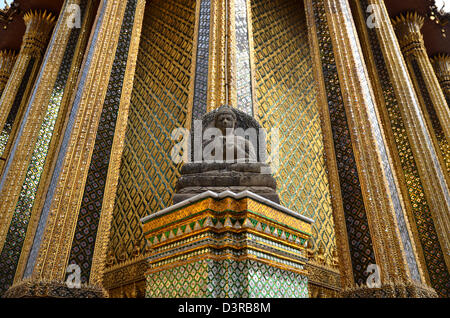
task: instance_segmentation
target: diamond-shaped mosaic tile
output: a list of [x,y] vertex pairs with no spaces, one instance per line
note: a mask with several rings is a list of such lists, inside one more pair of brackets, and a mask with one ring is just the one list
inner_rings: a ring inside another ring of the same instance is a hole
[[146,297],[151,298],[223,298],[308,298],[308,285],[307,278],[299,274],[274,267],[251,260],[238,261],[232,260],[223,260],[219,261],[207,259],[169,268],[147,276],[147,284]]
[[252,12],[255,54],[257,100],[259,108],[259,120],[269,133],[268,137],[270,141],[272,128],[278,128],[280,139],[280,166],[275,175],[282,204],[289,208],[314,219],[313,234],[316,244],[323,244],[326,256],[330,257],[335,246],[334,233],[330,196],[323,154],[323,143],[312,68],[304,10],[302,3],[294,1],[274,1],[261,0],[252,2]]
[[142,34],[126,135],[124,153],[123,153],[111,235],[111,246],[117,256],[123,249],[130,256],[136,241],[143,243],[143,236],[139,219],[147,215],[156,212],[170,205],[180,166],[174,164],[170,157],[171,150],[174,144],[170,137],[173,129],[183,127],[186,120],[187,103],[195,18],[195,1],[169,0],[171,1],[152,1],[147,4],[143,25]]

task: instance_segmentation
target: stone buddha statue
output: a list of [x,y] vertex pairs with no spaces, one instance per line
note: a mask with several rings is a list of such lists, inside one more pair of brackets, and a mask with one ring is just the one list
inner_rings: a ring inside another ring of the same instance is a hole
[[[217,162],[257,162],[257,156],[252,142],[241,136],[235,134],[235,131],[237,120],[236,114],[228,107],[220,107],[215,115],[214,122],[215,128],[219,129],[222,135],[216,136],[211,140],[207,140],[203,142],[203,149],[210,149],[209,153],[212,159]],[[220,149],[219,153],[216,152]]]
[[[271,173],[270,166],[265,163],[266,149],[265,134],[258,122],[252,117],[234,108],[227,106],[223,106],[206,114],[202,118],[202,136],[195,136],[195,128],[191,136],[191,161],[183,165],[181,169],[181,175],[177,182],[176,189],[172,202],[175,204],[209,190],[218,193],[228,190],[237,193],[247,190],[279,204],[279,198],[276,192],[276,182]],[[201,151],[201,160],[194,161],[194,151]],[[194,144],[197,139],[203,140],[200,144]],[[203,149],[195,149],[196,146]]]

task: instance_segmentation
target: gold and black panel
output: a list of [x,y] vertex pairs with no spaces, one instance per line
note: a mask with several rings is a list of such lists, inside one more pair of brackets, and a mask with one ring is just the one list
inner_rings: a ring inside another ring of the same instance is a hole
[[80,266],[81,270],[81,283],[87,283],[90,277],[93,257],[95,247],[107,176],[108,176],[109,164],[122,93],[131,41],[133,26],[134,26],[138,0],[128,0],[119,36],[119,39],[109,80],[105,99],[98,127],[93,151],[77,221],[69,259],[69,264],[76,264]]
[[375,264],[375,258],[370,230],[369,228],[359,175],[351,139],[351,131],[349,126],[335,58],[323,0],[313,1],[313,8],[314,20],[317,30],[318,48],[321,60],[321,66],[326,94],[327,110],[329,112],[335,157],[343,206],[353,274],[355,283],[359,285],[366,282],[368,274],[365,269],[371,264]]
[[170,139],[173,130],[184,126],[188,116],[187,110],[195,23],[195,0],[158,0],[148,2],[145,13],[136,70],[124,150],[121,166],[112,226],[110,248],[117,259],[129,258],[135,246],[144,244],[140,218],[158,211],[170,205],[180,166],[172,162],[170,155],[174,142]]
[[278,184],[278,191],[283,205],[315,220],[313,236],[317,247],[321,244],[325,250],[325,255],[329,259],[335,246],[334,228],[329,187],[324,158],[324,150],[311,57],[309,46],[305,12],[303,1],[295,0],[252,0],[251,5],[254,51],[257,107],[258,111],[257,118],[267,131],[269,141],[276,128],[278,130],[280,150],[279,159],[280,164],[275,174]]

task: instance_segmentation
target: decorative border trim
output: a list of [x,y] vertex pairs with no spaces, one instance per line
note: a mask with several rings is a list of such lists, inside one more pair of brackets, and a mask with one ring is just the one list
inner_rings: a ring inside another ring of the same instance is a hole
[[247,190],[237,194],[231,191],[227,190],[218,194],[212,191],[207,191],[171,206],[156,213],[150,215],[141,219],[141,222],[145,224],[151,220],[157,218],[174,211],[182,208],[193,203],[195,203],[204,199],[211,198],[218,200],[226,198],[232,198],[236,200],[244,199],[245,198],[249,198],[266,205],[275,209],[286,213],[287,214],[310,224],[314,223],[315,221],[269,200]]

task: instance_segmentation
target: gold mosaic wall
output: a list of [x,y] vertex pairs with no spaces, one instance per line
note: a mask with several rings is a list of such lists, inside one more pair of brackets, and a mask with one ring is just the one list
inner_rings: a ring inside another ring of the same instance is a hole
[[251,5],[255,56],[256,93],[258,108],[258,118],[263,126],[269,132],[273,128],[278,128],[280,139],[280,166],[275,176],[278,183],[278,191],[283,205],[315,220],[313,231],[316,246],[322,244],[325,250],[325,254],[329,259],[335,246],[334,230],[330,194],[323,153],[323,143],[311,60],[303,1],[295,0],[253,0]]
[[195,20],[195,0],[153,0],[147,2],[143,25],[128,123],[117,192],[111,235],[110,254],[115,262],[130,258],[136,245],[143,247],[144,243],[140,222],[140,218],[169,206],[180,168],[171,161],[170,155],[173,144],[170,138],[173,129],[183,127],[187,119],[187,110]]

